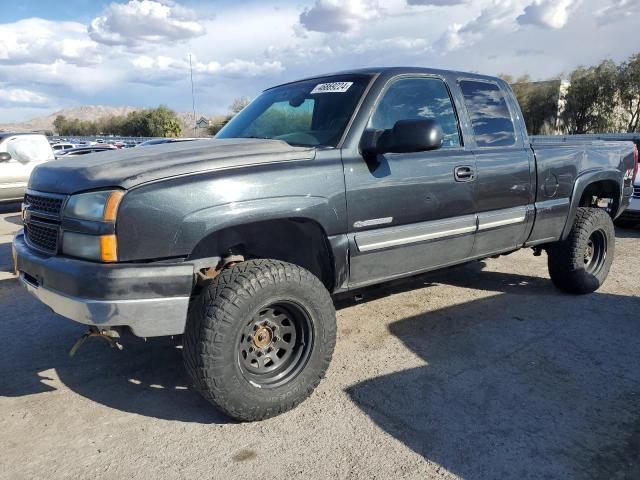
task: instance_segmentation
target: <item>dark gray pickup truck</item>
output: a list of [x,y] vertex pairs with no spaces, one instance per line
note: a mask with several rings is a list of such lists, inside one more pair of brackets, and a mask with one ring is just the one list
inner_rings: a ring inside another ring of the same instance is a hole
[[508,85],[500,79],[473,74],[417,68],[386,68],[359,70],[311,78],[268,89],[240,113],[213,139],[102,153],[44,164],[33,171],[23,205],[24,229],[14,240],[16,270],[25,287],[59,314],[90,326],[94,335],[113,335],[125,329],[140,337],[183,334],[184,364],[196,388],[210,401],[237,420],[259,420],[293,408],[313,391],[328,368],[337,335],[332,294],[529,247],[537,254],[546,251],[551,280],[562,291],[578,294],[596,291],[604,281],[614,257],[614,220],[629,203],[637,170],[637,150],[632,142],[537,142],[532,149],[518,105]]

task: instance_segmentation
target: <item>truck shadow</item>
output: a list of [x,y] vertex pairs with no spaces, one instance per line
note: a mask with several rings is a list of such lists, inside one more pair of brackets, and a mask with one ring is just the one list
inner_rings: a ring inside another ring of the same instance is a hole
[[2,243],[0,246],[0,272],[13,272],[13,263],[11,249],[11,243]]
[[0,202],[0,214],[5,213],[20,212],[21,205],[21,201],[16,201],[18,202]]
[[155,339],[145,342],[139,339],[126,340],[124,351],[113,350],[101,339],[89,338],[72,359],[68,353],[76,339],[85,332],[86,328],[56,315],[21,288],[16,279],[0,280],[0,335],[5,341],[0,352],[0,397],[20,397],[54,391],[61,384],[78,394],[114,409],[162,419],[202,423],[229,423],[229,419],[219,412],[192,389],[183,368],[181,351],[171,339]]
[[616,227],[616,237],[619,238],[640,238],[640,223],[639,225],[633,228],[626,228]]
[[549,280],[521,275],[482,271],[477,264],[429,275],[421,280],[496,292],[490,296],[397,321],[389,326],[389,331],[424,362],[422,366],[388,374],[353,385],[346,390],[351,399],[382,429],[425,458],[464,478],[640,478],[640,351],[637,346],[640,335],[640,323],[636,321],[640,298],[598,293],[576,297],[555,292]]

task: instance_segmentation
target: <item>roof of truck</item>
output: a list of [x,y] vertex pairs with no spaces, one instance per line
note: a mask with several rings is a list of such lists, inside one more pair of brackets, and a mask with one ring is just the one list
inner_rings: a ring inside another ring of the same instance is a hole
[[503,81],[498,77],[468,72],[421,67],[396,66],[394,67],[370,67],[346,70],[315,75],[309,77],[298,79],[278,85],[279,86],[310,80],[327,77],[346,75],[377,75],[384,74],[389,76],[415,73],[420,74],[443,75],[448,75],[453,74],[462,77],[475,78],[496,81]]

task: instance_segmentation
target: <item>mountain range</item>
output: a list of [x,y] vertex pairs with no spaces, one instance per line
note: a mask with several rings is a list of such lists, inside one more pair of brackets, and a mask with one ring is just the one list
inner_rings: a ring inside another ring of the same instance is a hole
[[[4,123],[0,123],[0,131],[13,131],[17,132],[28,131],[35,131],[40,132],[49,131],[53,131],[53,122],[58,115],[62,115],[68,118],[76,118],[80,120],[92,121],[111,116],[126,115],[131,112],[142,109],[140,107],[126,106],[83,105],[79,107],[60,110],[49,115],[32,119],[24,122]],[[175,112],[183,124],[183,131],[187,132],[194,125],[193,112]],[[196,114],[196,119],[200,118],[203,114]]]

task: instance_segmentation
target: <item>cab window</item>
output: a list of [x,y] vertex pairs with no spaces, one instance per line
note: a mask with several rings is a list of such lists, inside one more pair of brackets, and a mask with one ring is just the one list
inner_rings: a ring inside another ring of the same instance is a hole
[[431,118],[436,120],[442,128],[444,135],[443,147],[457,147],[461,145],[459,128],[456,114],[446,85],[442,80],[434,78],[406,78],[394,81],[385,92],[376,109],[370,121],[370,128],[384,130],[391,129],[397,121],[402,120]]
[[497,84],[480,81],[460,81],[460,87],[464,96],[466,107],[470,117],[478,147],[495,147],[510,146],[515,144],[515,131],[506,100]]

